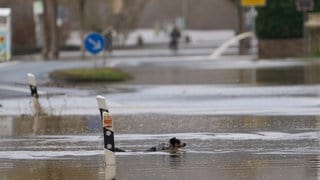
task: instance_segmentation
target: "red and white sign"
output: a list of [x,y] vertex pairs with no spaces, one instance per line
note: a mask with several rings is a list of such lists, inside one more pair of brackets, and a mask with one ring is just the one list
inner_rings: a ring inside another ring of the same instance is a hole
[[112,128],[113,126],[113,124],[112,115],[108,113],[109,114],[105,113],[104,112],[103,121],[103,127],[108,128]]

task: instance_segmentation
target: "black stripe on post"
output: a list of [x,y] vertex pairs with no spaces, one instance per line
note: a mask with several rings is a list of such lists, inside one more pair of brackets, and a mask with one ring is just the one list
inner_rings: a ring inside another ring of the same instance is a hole
[[100,107],[99,111],[100,109],[100,116],[102,121],[103,119],[103,114],[104,112],[108,112],[109,114],[109,110],[105,109],[101,109]]
[[38,98],[39,96],[37,91],[37,87],[35,86],[30,85],[31,96],[34,97]]
[[38,94],[37,87],[37,83],[35,75],[31,73],[28,73],[27,76],[29,87],[30,85],[31,96],[34,97],[38,98],[39,97]]
[[104,135],[104,148],[113,152],[115,152],[115,147],[114,136],[114,132],[109,129],[104,127],[103,129]]

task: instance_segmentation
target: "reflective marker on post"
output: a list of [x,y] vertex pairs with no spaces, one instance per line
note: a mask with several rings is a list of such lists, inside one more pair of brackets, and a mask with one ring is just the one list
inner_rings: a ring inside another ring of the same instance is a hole
[[104,97],[99,95],[96,97],[98,105],[100,111],[101,119],[103,118],[103,112],[109,112],[107,108],[106,102]]
[[102,121],[103,123],[104,145],[105,157],[105,169],[106,179],[109,180],[115,179],[116,173],[115,149],[114,134],[113,121],[112,117],[107,108],[106,102],[104,97],[102,96],[98,96],[96,97],[100,112]]
[[27,74],[28,78],[28,82],[30,87],[31,92],[31,96],[34,97],[38,98],[39,96],[38,97],[37,86],[36,79],[34,75],[30,73]]
[[116,175],[116,166],[115,151],[114,132],[112,115],[107,112],[103,112],[103,123],[104,141],[105,161],[105,167],[106,179],[109,180],[115,179]]

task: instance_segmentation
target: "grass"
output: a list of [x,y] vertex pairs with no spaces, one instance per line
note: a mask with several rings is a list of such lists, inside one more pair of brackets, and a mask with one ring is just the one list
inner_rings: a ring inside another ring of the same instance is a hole
[[117,82],[132,79],[132,77],[128,74],[117,69],[109,68],[78,68],[76,69],[57,70],[50,73],[50,78],[55,81],[80,82]]
[[320,56],[320,51],[315,51],[309,54],[311,55],[307,56],[310,58],[319,58]]

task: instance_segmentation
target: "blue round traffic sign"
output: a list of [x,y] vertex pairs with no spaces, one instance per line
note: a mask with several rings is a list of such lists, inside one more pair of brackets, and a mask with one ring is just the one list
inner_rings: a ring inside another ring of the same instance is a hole
[[84,43],[86,50],[92,54],[97,54],[104,50],[105,48],[105,42],[104,38],[101,34],[94,32],[87,35],[84,41]]

